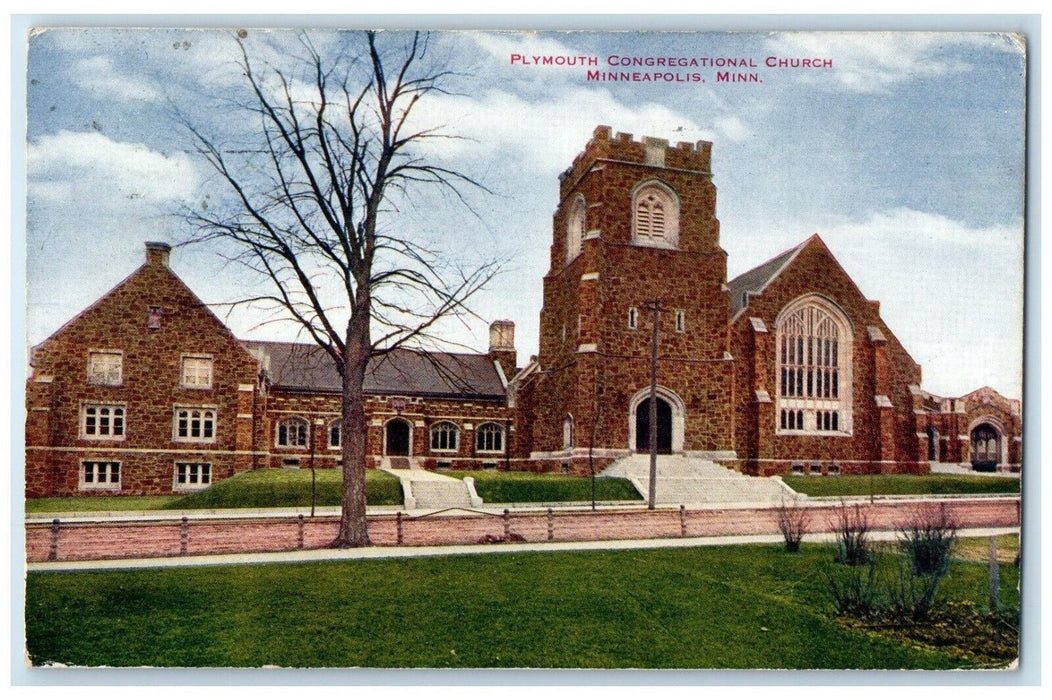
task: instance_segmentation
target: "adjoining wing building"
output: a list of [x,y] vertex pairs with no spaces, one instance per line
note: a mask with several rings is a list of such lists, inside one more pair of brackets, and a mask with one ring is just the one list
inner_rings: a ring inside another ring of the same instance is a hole
[[[1021,405],[985,387],[962,397],[937,397],[921,389],[921,369],[879,315],[879,303],[866,298],[817,234],[730,281],[720,240],[708,142],[671,144],[600,128],[562,177],[540,319],[539,354],[518,368],[511,320],[491,324],[489,353],[438,353],[397,349],[372,359],[366,383],[370,466],[512,469],[585,473],[649,448],[651,355],[656,301],[659,305],[656,437],[659,452],[700,456],[751,474],[927,473],[933,463],[957,463],[981,469],[1017,469],[1021,461]],[[339,463],[340,382],[328,356],[310,344],[238,340],[172,270],[166,243],[147,243],[146,263],[33,350],[27,390],[26,493],[30,497],[84,493],[156,494],[195,490],[242,471],[267,467],[336,467]]]

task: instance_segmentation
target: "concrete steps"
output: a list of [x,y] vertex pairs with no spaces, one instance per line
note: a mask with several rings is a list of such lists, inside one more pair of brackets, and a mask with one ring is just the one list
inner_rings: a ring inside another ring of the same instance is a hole
[[[777,478],[751,477],[719,465],[709,460],[679,455],[658,455],[656,502],[665,505],[679,505],[746,503],[777,503],[792,492]],[[649,455],[633,454],[614,463],[602,472],[602,476],[615,476],[629,479],[646,499],[649,492]]]
[[462,480],[452,478],[448,481],[413,481],[412,486],[412,492],[416,502],[417,509],[472,508],[471,496],[466,485]]

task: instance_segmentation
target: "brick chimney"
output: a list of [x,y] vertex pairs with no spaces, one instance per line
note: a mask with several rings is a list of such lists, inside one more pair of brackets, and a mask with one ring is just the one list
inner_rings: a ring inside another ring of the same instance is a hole
[[490,324],[490,337],[489,356],[494,360],[499,363],[506,379],[510,380],[516,372],[517,353],[515,349],[514,340],[515,325],[513,321],[507,320],[498,320]]
[[146,261],[148,265],[157,265],[168,266],[171,248],[171,245],[161,242],[145,242],[146,254]]

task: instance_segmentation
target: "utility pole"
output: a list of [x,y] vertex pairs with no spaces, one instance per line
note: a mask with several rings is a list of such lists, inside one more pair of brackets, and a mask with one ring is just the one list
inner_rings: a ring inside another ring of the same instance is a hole
[[656,501],[657,455],[657,396],[658,346],[661,305],[661,298],[647,303],[647,307],[653,310],[652,344],[651,353],[651,377],[649,397],[649,422],[648,431],[650,458],[649,471],[648,510],[654,510]]

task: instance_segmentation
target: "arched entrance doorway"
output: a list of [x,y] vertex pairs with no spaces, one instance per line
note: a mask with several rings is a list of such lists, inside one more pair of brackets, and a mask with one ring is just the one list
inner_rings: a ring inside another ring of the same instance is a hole
[[390,456],[409,456],[410,452],[410,444],[411,426],[408,421],[400,418],[391,419],[386,425],[385,430],[385,455]]
[[[671,405],[664,399],[659,396],[656,399],[656,428],[655,437],[657,445],[657,454],[672,454],[673,414]],[[636,406],[635,425],[635,451],[648,454],[650,450],[649,438],[650,434],[650,399],[646,398]]]
[[973,428],[969,436],[971,448],[971,463],[974,470],[981,471],[995,471],[1001,460],[1001,443],[999,431],[988,423],[982,423]]

